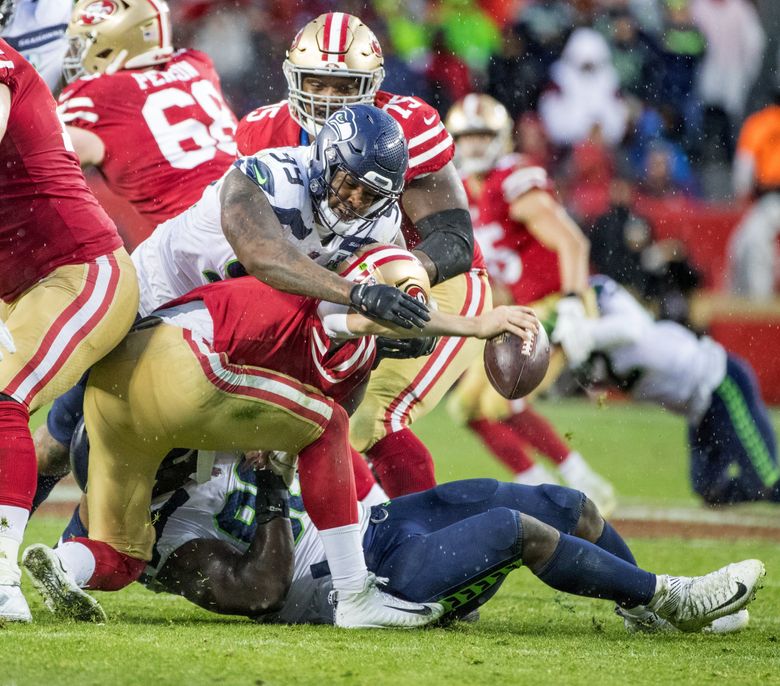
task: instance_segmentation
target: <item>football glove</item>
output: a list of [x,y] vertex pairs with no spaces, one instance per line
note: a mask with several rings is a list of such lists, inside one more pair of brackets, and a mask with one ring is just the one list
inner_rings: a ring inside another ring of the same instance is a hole
[[289,492],[283,479],[277,474],[270,470],[260,470],[255,473],[257,488],[255,503],[255,522],[259,525],[264,525],[276,517],[289,518]]
[[11,334],[4,322],[0,321],[0,360],[3,359],[2,347],[6,349],[8,353],[12,354],[16,352],[15,344]]
[[394,339],[382,337],[378,337],[376,341],[377,349],[377,360],[386,358],[399,359],[408,359],[431,355],[438,341],[438,337],[429,337],[406,339]]
[[382,284],[373,284],[362,283],[354,286],[350,292],[350,300],[353,306],[362,314],[374,320],[380,320],[394,324],[406,329],[410,329],[414,327],[423,328],[426,322],[431,319],[426,305],[393,286]]
[[576,368],[583,364],[589,357],[593,349],[594,343],[593,337],[587,316],[581,299],[576,296],[566,296],[557,303],[556,310],[557,315],[555,327],[552,333],[551,340],[561,346],[568,362],[569,367]]

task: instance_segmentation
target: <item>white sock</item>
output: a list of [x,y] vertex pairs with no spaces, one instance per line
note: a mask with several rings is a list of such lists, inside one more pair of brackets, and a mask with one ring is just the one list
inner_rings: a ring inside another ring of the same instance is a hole
[[580,453],[573,451],[558,465],[558,470],[562,477],[568,482],[575,482],[579,480],[583,474],[588,474],[592,471]]
[[534,486],[546,483],[557,483],[555,477],[545,468],[538,464],[534,464],[525,470],[516,474],[514,479],[515,483],[531,486]]
[[17,561],[20,547],[29,516],[29,511],[23,508],[7,505],[0,505],[0,585],[7,584],[18,584],[21,579],[21,572]]
[[89,548],[79,542],[66,542],[56,547],[55,551],[64,569],[80,588],[85,588],[95,571],[96,562],[93,554]]
[[387,502],[390,498],[378,483],[373,485],[366,497],[361,501],[364,505],[369,507]]
[[357,591],[362,589],[368,574],[362,544],[362,537],[359,524],[357,523],[325,530],[319,532],[325,551],[335,590]]

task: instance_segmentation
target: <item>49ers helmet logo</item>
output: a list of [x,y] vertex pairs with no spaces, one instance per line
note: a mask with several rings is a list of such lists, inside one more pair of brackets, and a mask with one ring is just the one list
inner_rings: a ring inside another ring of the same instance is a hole
[[79,23],[86,25],[94,25],[103,22],[117,11],[117,5],[110,0],[98,0],[86,6],[79,17]]
[[420,302],[424,304],[428,304],[428,297],[425,289],[420,286],[416,284],[412,284],[404,289],[407,294]]

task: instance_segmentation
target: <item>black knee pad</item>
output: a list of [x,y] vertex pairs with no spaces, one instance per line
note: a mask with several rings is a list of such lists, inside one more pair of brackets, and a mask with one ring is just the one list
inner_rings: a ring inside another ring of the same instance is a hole
[[442,484],[433,489],[437,498],[446,503],[457,505],[472,504],[481,502],[494,496],[499,486],[499,482],[494,479],[469,479]]

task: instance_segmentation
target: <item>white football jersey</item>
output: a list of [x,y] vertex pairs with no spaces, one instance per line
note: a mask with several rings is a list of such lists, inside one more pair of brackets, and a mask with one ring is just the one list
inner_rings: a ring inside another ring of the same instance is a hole
[[[152,511],[160,513],[156,520],[157,537],[152,560],[146,568],[142,581],[154,590],[161,590],[153,580],[172,552],[193,539],[217,539],[227,542],[243,554],[254,539],[256,528],[255,520],[256,472],[235,453],[217,453],[209,482],[198,484],[193,478],[179,489],[166,497],[155,501]],[[291,587],[282,609],[265,620],[286,623],[332,623],[332,609],[327,600],[332,587],[330,575],[314,578],[311,566],[326,561],[325,551],[317,531],[303,506],[297,477],[290,490],[290,517],[295,545],[294,572]],[[359,519],[362,535],[367,531],[370,509],[359,504]]]
[[0,36],[7,42],[35,67],[52,91],[58,86],[62,73],[62,65],[68,43],[65,34],[73,6],[72,0],[18,0],[12,22],[0,32]]
[[656,403],[668,410],[687,417],[690,422],[697,424],[710,404],[713,390],[724,380],[726,372],[726,352],[720,344],[705,336],[700,338],[682,325],[669,321],[656,321],[626,290],[610,279],[596,276],[598,305],[601,316],[590,325],[595,339],[595,349],[604,353],[610,362],[613,372],[620,378],[637,377],[628,393],[636,400]]
[[246,274],[222,231],[219,195],[225,178],[235,167],[243,172],[267,197],[281,225],[285,236],[296,249],[309,256],[323,266],[331,268],[366,244],[374,242],[404,245],[400,230],[401,212],[397,203],[392,203],[383,214],[371,220],[356,221],[348,236],[331,235],[317,223],[309,188],[309,169],[314,149],[314,145],[306,147],[288,147],[264,150],[252,156],[238,159],[223,177],[205,189],[200,200],[181,214],[159,225],[151,235],[131,255],[137,271],[140,289],[140,315],[146,316],[160,306],[204,284]]

